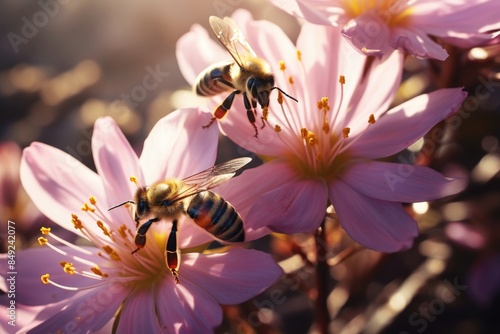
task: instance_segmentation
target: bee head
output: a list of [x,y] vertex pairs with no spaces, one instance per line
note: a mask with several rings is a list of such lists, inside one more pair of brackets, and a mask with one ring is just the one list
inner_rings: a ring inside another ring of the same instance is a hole
[[150,210],[148,201],[147,196],[147,194],[149,187],[144,186],[146,187],[141,187],[137,189],[135,196],[134,202],[136,203],[136,212],[137,216],[141,218],[142,217],[148,214]]
[[270,93],[274,86],[274,79],[273,75],[269,75],[264,77],[251,77],[247,82],[247,89],[250,93],[253,99],[257,101],[262,108],[269,107],[269,99]]

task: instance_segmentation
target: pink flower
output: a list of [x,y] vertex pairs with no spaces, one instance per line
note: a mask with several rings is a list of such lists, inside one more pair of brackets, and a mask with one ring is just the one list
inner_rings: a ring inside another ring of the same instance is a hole
[[[195,252],[195,248],[212,241],[212,237],[184,216],[179,222],[178,238],[180,249],[191,249],[182,254],[179,274],[180,284],[176,284],[165,264],[164,254],[166,241],[172,222],[162,221],[153,224],[149,231],[146,246],[133,255],[135,223],[131,212],[124,207],[108,211],[111,206],[132,198],[137,186],[128,180],[130,176],[136,176],[140,185],[146,185],[168,177],[182,178],[212,166],[215,159],[218,133],[216,128],[205,131],[199,129],[210,117],[196,109],[187,109],[174,112],[158,122],[146,140],[139,159],[112,118],[102,118],[96,121],[92,141],[92,148],[97,174],[64,152],[40,143],[34,143],[24,151],[21,172],[23,185],[40,210],[55,222],[87,239],[85,246],[72,245],[46,229],[42,230],[43,235],[39,240],[43,246],[16,253],[17,278],[16,301],[27,306],[47,305],[37,317],[37,321],[30,326],[33,333],[91,331],[101,328],[117,315],[116,332],[149,333],[177,332],[202,333],[209,332],[222,321],[222,312],[218,304],[231,304],[243,302],[266,288],[281,276],[282,271],[269,255],[253,250],[233,248],[226,252],[207,255]],[[5,254],[1,259],[2,274],[8,272]],[[0,288],[5,289],[7,285],[5,276],[0,282]]]
[[[399,85],[402,69],[402,54],[396,51],[383,62],[375,61],[365,76],[366,57],[352,50],[335,28],[304,23],[296,47],[278,26],[266,21],[253,21],[247,11],[237,11],[233,16],[257,54],[269,62],[275,73],[276,85],[297,99],[298,103],[285,98],[282,106],[272,98],[267,124],[256,139],[245,114],[241,99],[237,99],[227,117],[218,122],[223,131],[237,144],[264,157],[268,162],[259,167],[243,172],[233,186],[225,188],[221,193],[225,196],[239,195],[233,205],[254,203],[242,212],[250,226],[268,226],[275,231],[287,233],[306,232],[316,229],[323,220],[327,206],[332,203],[343,227],[354,240],[368,247],[382,251],[395,251],[410,246],[418,233],[416,222],[407,214],[401,203],[425,201],[457,193],[465,187],[462,180],[449,179],[429,168],[374,160],[398,153],[419,139],[436,123],[454,113],[467,95],[460,89],[444,89],[417,97],[387,111]],[[191,31],[178,41],[177,52],[182,72],[192,85],[196,74],[212,63],[229,58],[225,51],[208,37],[207,32],[195,25]],[[221,96],[208,101],[212,107],[221,102]]]
[[450,44],[466,48],[482,45],[500,34],[500,2],[493,0],[470,0],[466,1],[446,0],[397,0],[383,1],[353,0],[308,1],[302,0],[270,0],[276,5],[286,12],[316,24],[334,25],[342,28],[341,32],[352,44],[356,49],[365,54],[380,57],[391,52],[396,49],[401,49],[414,56],[422,58],[434,58],[440,60],[445,60],[449,54],[431,37],[437,37]]

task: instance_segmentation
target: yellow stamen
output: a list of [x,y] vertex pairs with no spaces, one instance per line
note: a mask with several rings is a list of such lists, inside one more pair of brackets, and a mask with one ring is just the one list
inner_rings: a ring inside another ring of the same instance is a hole
[[81,209],[82,211],[86,211],[95,212],[95,209],[89,206],[88,203],[85,202],[82,207]]
[[350,129],[351,128],[347,127],[342,130],[343,138],[345,139],[349,137]]
[[47,235],[50,233],[51,229],[51,228],[42,227],[40,230],[41,230],[42,234]]
[[76,230],[77,229],[83,229],[83,225],[81,221],[82,220],[79,220],[78,216],[74,214],[72,214],[72,222]]
[[296,54],[298,61],[302,61],[301,56],[301,51],[300,50],[296,50]]
[[292,76],[290,76],[288,82],[289,80],[289,83],[293,85],[294,84],[294,80]]
[[119,256],[113,248],[108,245],[104,246],[101,248],[110,256],[112,260],[116,260],[117,261],[121,260]]
[[74,275],[75,271],[75,266],[74,268],[73,263],[65,263],[65,265],[63,267],[64,272],[70,275]]
[[344,75],[340,75],[339,79],[339,83],[343,85],[345,84],[346,80],[345,81],[345,77]]
[[281,132],[282,129],[281,128],[279,125],[275,125],[274,130],[274,131],[278,133]]
[[99,221],[96,222],[98,227],[103,231],[104,235],[108,236],[112,236],[111,235],[106,226],[104,226],[103,222],[99,220]]
[[47,239],[43,237],[39,237],[38,240],[39,244],[42,245],[42,246],[47,244],[48,243],[48,239]]
[[97,266],[90,268],[93,273],[102,277],[108,277],[108,274],[103,273],[98,266]]
[[262,120],[265,121],[267,120],[269,113],[268,107],[264,107],[262,110]]
[[305,128],[302,128],[301,130],[301,134],[302,138],[306,141],[306,143],[312,146],[313,145],[317,144],[318,142],[317,136],[313,133],[315,132],[310,131]]
[[283,95],[278,89],[278,98],[277,100],[280,105],[282,105],[283,103],[284,98],[283,100]]
[[369,117],[368,122],[370,124],[374,124],[376,122],[375,118],[373,114],[372,113]]
[[125,224],[123,224],[119,227],[118,232],[122,238],[126,238],[127,235],[125,231],[127,230],[127,228]]
[[94,196],[90,196],[89,199],[90,203],[93,205],[95,205],[97,202],[96,198]]
[[279,61],[279,66],[281,71],[285,71],[286,67],[285,62],[282,60]]
[[45,274],[41,276],[41,280],[43,283],[44,284],[49,284],[50,275],[49,274]]
[[137,185],[138,185],[138,181],[137,177],[133,176],[130,176],[130,181],[136,184]]

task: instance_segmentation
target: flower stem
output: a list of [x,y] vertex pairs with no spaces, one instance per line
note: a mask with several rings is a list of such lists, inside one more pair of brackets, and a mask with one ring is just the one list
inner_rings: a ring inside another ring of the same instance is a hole
[[327,261],[327,247],[325,229],[325,217],[318,232],[315,237],[317,258],[316,275],[317,296],[316,305],[316,322],[319,328],[320,333],[327,334],[329,333],[330,316],[327,303],[329,291],[328,283],[330,275],[329,272],[329,267]]

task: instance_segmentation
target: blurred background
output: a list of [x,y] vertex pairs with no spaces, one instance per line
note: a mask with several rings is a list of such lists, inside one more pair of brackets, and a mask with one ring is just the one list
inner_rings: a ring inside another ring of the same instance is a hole
[[[490,46],[468,50],[449,48],[450,57],[445,63],[408,59],[402,85],[395,104],[437,88],[464,86],[470,95],[459,116],[437,125],[434,132],[394,158],[429,166],[443,173],[468,178],[469,185],[465,192],[454,197],[433,202],[408,205],[407,209],[419,223],[421,235],[410,250],[394,254],[383,254],[357,247],[343,232],[332,213],[326,221],[324,243],[318,246],[313,235],[271,235],[249,246],[270,252],[288,273],[284,278],[255,299],[241,305],[224,306],[224,320],[216,333],[318,333],[327,328],[330,333],[500,333],[500,167],[500,47]],[[143,141],[156,121],[177,108],[204,105],[203,100],[196,99],[180,73],[175,56],[175,43],[195,23],[208,28],[209,15],[228,16],[237,8],[248,8],[256,19],[266,19],[279,24],[292,40],[296,39],[301,26],[296,20],[264,1],[221,0],[205,1],[148,0],[143,2],[119,0],[83,1],[0,1],[0,8],[0,219],[3,227],[9,219],[16,222],[16,248],[36,247],[40,225],[53,225],[38,212],[20,185],[18,168],[22,149],[35,140],[60,148],[94,169],[90,147],[93,122],[99,117],[108,115],[116,120],[133,146],[140,152]],[[243,151],[221,136],[219,162],[235,157]],[[6,228],[1,229],[1,247],[5,253]],[[59,235],[71,240],[71,234],[60,231]],[[148,85],[143,84],[146,76],[151,78]]]

